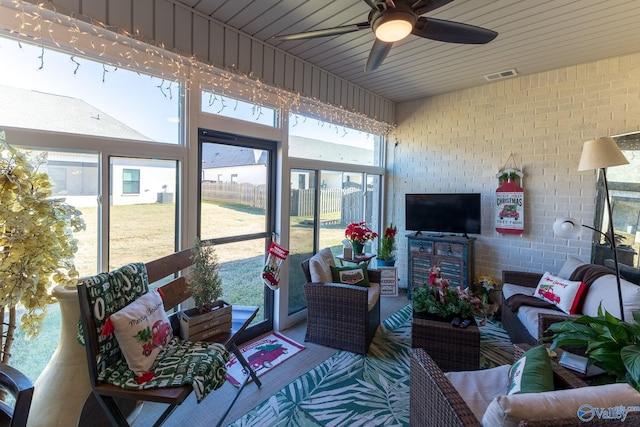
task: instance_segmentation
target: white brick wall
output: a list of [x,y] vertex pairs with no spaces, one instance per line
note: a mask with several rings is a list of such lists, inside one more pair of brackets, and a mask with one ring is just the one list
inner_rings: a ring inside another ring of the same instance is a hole
[[[397,132],[391,136],[388,155],[388,205],[387,218],[398,225],[400,238],[398,242],[398,266],[401,286],[407,285],[407,259],[404,226],[404,194],[411,192],[480,192],[482,196],[482,232],[476,243],[475,274],[492,274],[500,279],[503,269],[557,272],[570,253],[586,261],[590,259],[590,232],[584,232],[579,240],[570,241],[553,236],[552,223],[560,216],[571,216],[593,226],[596,171],[577,172],[583,142],[600,136],[621,134],[640,130],[640,53],[574,66],[533,75],[505,80],[455,92],[398,104],[396,112]],[[504,235],[495,231],[493,204],[498,181],[494,176],[505,164],[512,151],[524,173],[523,187],[525,191],[525,232],[521,235]]]

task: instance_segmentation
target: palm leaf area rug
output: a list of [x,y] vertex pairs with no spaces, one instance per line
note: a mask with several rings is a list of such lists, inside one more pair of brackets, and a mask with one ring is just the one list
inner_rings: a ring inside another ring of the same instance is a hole
[[[231,424],[236,427],[295,426],[410,426],[409,414],[411,325],[412,307],[407,305],[384,321],[378,329],[366,357],[346,351],[339,351],[307,373],[298,378]],[[512,351],[508,336],[499,323],[490,320],[481,329],[481,367],[485,368],[512,363]]]

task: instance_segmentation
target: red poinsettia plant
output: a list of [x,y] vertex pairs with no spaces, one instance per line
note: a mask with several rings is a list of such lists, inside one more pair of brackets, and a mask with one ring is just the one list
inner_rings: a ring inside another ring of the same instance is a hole
[[368,227],[364,221],[362,222],[353,222],[348,225],[345,231],[345,236],[349,241],[353,242],[355,241],[363,244],[368,241],[370,241],[378,237],[378,234],[373,231]]

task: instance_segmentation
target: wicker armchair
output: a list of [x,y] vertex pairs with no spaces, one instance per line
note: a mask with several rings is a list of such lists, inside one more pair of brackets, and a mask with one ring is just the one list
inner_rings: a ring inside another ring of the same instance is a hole
[[[410,389],[410,418],[412,426],[436,427],[445,426],[468,426],[481,427],[481,422],[474,415],[472,411],[449,380],[424,349],[414,348],[411,353],[410,362]],[[596,418],[585,424],[576,416],[569,418],[554,418],[551,413],[547,419],[529,420],[523,420],[519,422],[519,427],[568,426],[581,426],[640,425],[640,414],[631,411],[623,424],[618,420],[607,420]],[[556,389],[562,389],[586,387],[586,383],[559,365],[553,363],[555,385]],[[520,358],[524,350],[515,345],[514,350],[514,359]],[[585,402],[589,400],[588,390],[585,394]],[[532,408],[532,415],[536,413],[536,408]]]
[[[373,308],[368,309],[368,288],[338,284],[312,283],[309,267],[309,259],[300,263],[306,279],[304,289],[307,305],[307,327],[305,341],[365,355],[380,323],[380,299],[379,295]],[[380,272],[376,270],[368,270],[370,282],[380,282]]]
[[[530,334],[527,329],[517,317],[517,313],[512,312],[508,307],[502,307],[502,316],[501,320],[504,328],[508,334],[512,343],[521,343],[536,344],[540,342]],[[517,271],[508,271],[504,270],[502,275],[503,283],[507,283],[534,288],[535,289],[543,275],[537,273]],[[559,311],[557,314],[542,313],[538,314],[538,336],[542,337],[549,334],[545,332],[554,323],[561,322],[576,316],[566,315]]]

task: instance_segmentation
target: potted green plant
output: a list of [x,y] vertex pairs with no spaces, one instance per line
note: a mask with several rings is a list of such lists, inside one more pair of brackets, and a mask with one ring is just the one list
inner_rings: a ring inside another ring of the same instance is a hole
[[196,341],[204,340],[212,336],[228,331],[231,327],[231,306],[220,299],[223,290],[219,270],[219,264],[212,244],[205,244],[196,236],[192,250],[193,264],[189,273],[185,279],[189,290],[195,302],[195,308],[181,312],[180,317],[182,339]]
[[20,318],[21,329],[25,331],[28,338],[38,336],[49,304],[57,302],[50,292],[57,285],[75,287],[79,275],[74,264],[74,257],[78,247],[72,233],[85,229],[85,224],[81,216],[81,212],[61,199],[52,197],[53,185],[48,175],[39,169],[46,161],[46,154],[37,155],[15,149],[8,144],[4,132],[0,132],[0,310],[3,318],[8,318],[8,322],[2,324],[2,334],[1,363],[9,363],[14,334],[17,325],[16,306],[20,303],[26,311]]
[[[628,383],[640,392],[640,324],[624,322],[599,307],[597,317],[585,316],[587,315],[552,324],[549,329],[553,335],[544,339],[551,342],[550,350],[560,347],[570,349],[576,349],[584,354],[592,362],[605,371],[617,381]],[[634,322],[640,322],[640,312],[633,312]]]
[[395,265],[395,252],[396,248],[395,237],[397,232],[397,228],[392,223],[387,227],[385,228],[384,232],[378,252],[377,261],[377,265],[380,267],[391,267]]

